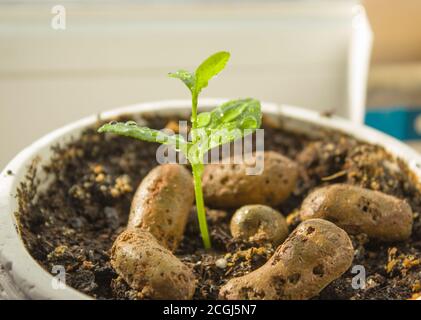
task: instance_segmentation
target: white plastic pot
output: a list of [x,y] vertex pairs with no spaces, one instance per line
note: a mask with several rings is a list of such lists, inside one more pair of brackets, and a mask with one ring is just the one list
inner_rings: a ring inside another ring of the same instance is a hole
[[[15,212],[19,209],[16,196],[18,185],[23,181],[29,165],[35,157],[40,156],[42,160],[40,164],[48,162],[51,154],[50,147],[58,143],[66,143],[70,138],[79,135],[83,129],[94,124],[99,117],[95,115],[70,124],[45,136],[22,151],[8,164],[1,174],[0,179],[0,266],[0,298],[59,299],[90,299],[87,295],[69,287],[62,289],[53,289],[53,276],[43,269],[30,255],[25,248],[16,228]],[[389,152],[405,161],[408,166],[421,181],[421,156],[411,148],[395,139],[380,132],[365,126],[354,124],[347,120],[335,117],[324,117],[315,112],[291,106],[279,106],[269,103],[262,103],[263,111],[267,116],[280,116],[284,119],[283,124],[285,128],[311,134],[316,133],[319,127],[339,130],[365,142],[381,145],[386,148]],[[188,115],[190,108],[190,102],[177,100],[139,104],[117,109],[101,114],[101,119],[107,119],[124,114],[141,114],[146,112],[150,114],[181,114]],[[200,102],[202,109],[212,108],[225,100],[221,99],[207,99]]]

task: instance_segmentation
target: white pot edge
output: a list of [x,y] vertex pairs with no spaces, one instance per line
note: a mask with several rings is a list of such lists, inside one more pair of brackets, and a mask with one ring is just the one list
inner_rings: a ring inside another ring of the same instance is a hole
[[[92,125],[98,120],[98,115],[92,115],[58,129],[46,135],[23,150],[7,165],[0,175],[0,265],[3,265],[4,270],[0,272],[0,288],[17,298],[48,299],[90,299],[90,297],[70,287],[59,290],[53,289],[51,284],[53,277],[41,267],[37,263],[28,253],[16,231],[13,204],[15,200],[16,184],[19,180],[16,176],[7,174],[8,169],[15,173],[24,171],[32,159],[36,157],[41,150],[49,147],[55,143],[81,131],[85,127]],[[336,117],[325,117],[316,112],[297,107],[283,105],[279,106],[272,103],[262,103],[262,111],[267,114],[278,115],[312,125],[338,130],[363,141],[383,146],[391,153],[405,161],[421,182],[421,155],[405,144],[389,136],[369,127],[352,123],[347,120]],[[168,100],[167,101],[151,102],[132,105],[104,112],[99,115],[101,119],[107,119],[124,114],[148,112],[147,113],[161,112],[188,111],[190,107],[190,100]],[[209,108],[226,101],[226,99],[201,99],[200,108]]]

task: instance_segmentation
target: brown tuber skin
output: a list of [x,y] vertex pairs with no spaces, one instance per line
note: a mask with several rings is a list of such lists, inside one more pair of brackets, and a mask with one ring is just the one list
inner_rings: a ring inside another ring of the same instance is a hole
[[317,218],[329,220],[345,230],[350,234],[354,234],[365,233],[371,238],[383,241],[401,241],[409,238],[411,234],[413,221],[413,215],[410,206],[404,201],[395,197],[379,192],[355,186],[343,184],[336,184],[317,189],[307,196],[303,203],[300,211],[300,215],[303,220]]
[[205,201],[216,207],[225,208],[236,208],[250,204],[262,204],[272,206],[278,205],[288,197],[294,189],[298,173],[298,167],[292,160],[274,151],[269,151],[265,152],[256,152],[256,157],[260,157],[264,156],[264,171],[259,175],[247,175],[246,171],[248,167],[247,163],[237,164],[211,164],[206,166],[203,175],[203,188]]
[[177,164],[165,164],[155,168],[143,179],[136,192],[132,201],[128,225],[128,228],[138,228],[149,231],[164,246],[172,251],[176,249],[183,236],[189,213],[194,201],[194,189],[192,177],[188,170],[182,166]]
[[127,229],[116,238],[111,251],[111,264],[118,274],[134,289],[139,291],[139,298],[160,299],[192,299],[196,284],[195,278],[191,270],[170,252],[176,249],[183,236],[188,216],[194,200],[194,192],[192,178],[189,172],[183,166],[176,164],[167,164],[156,167],[144,178],[139,186],[133,199]]
[[320,219],[311,219],[300,224],[277,250],[268,262],[258,269],[244,276],[231,279],[220,289],[219,298],[233,300],[244,299],[254,300],[261,299],[267,300],[288,299],[308,299],[318,295],[321,290],[334,280],[341,276],[351,265],[354,252],[350,238],[345,231],[328,221]]
[[140,229],[128,229],[121,233],[115,241],[111,251],[111,264],[118,274],[134,289],[139,291],[139,298],[156,299],[169,299],[184,300],[191,299],[195,291],[196,282],[192,271],[167,249],[160,245],[153,235],[147,231]]
[[234,238],[242,239],[246,241],[259,242],[263,243],[268,242],[275,246],[277,246],[285,240],[288,235],[288,227],[285,219],[282,214],[268,206],[262,205],[248,205],[242,207],[236,211],[231,220],[230,227],[231,233]]

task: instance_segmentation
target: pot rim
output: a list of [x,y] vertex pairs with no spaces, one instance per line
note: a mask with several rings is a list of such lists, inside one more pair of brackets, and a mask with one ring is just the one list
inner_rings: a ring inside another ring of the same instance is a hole
[[[146,113],[150,114],[162,112],[176,113],[181,112],[188,112],[190,108],[190,100],[165,100],[161,101],[141,103],[118,108],[86,117],[55,130],[39,139],[24,149],[9,162],[0,175],[0,265],[3,265],[3,274],[0,268],[0,297],[2,287],[17,298],[48,299],[92,299],[91,297],[69,286],[62,290],[53,289],[52,284],[53,276],[41,267],[29,253],[24,246],[17,229],[13,203],[16,199],[16,188],[22,176],[8,175],[9,169],[14,173],[24,173],[28,165],[38,154],[42,150],[75,134],[82,129],[95,124],[98,119],[107,120],[121,115]],[[280,116],[304,123],[311,126],[336,130],[354,137],[362,141],[382,146],[394,156],[403,160],[420,182],[421,180],[421,155],[407,145],[390,136],[361,124],[355,124],[348,120],[334,116],[326,117],[317,112],[289,105],[279,105],[263,102],[262,107],[263,113],[267,115]],[[229,99],[200,99],[200,109],[208,109]]]

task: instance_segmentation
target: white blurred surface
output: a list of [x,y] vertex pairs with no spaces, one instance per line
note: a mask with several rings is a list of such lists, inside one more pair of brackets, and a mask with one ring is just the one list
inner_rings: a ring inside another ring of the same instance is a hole
[[152,5],[128,3],[121,5],[96,3],[88,5],[73,3],[65,4],[67,27],[64,31],[51,29],[51,4],[0,5],[0,147],[0,167],[4,166],[19,150],[50,130],[87,115],[123,105],[146,101],[188,97],[188,92],[177,80],[167,78],[167,73],[179,68],[192,69],[206,56],[220,50],[228,50],[233,54],[228,66],[217,80],[213,80],[204,92],[204,97],[254,97],[262,100],[302,106],[322,111],[333,111],[360,123],[365,101],[366,74],[371,41],[371,35],[364,13],[356,11],[354,1],[288,1],[283,3],[203,4]]

